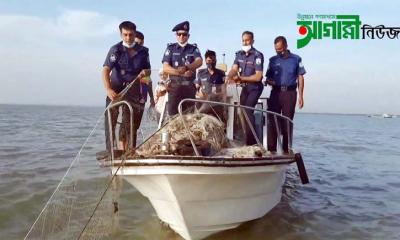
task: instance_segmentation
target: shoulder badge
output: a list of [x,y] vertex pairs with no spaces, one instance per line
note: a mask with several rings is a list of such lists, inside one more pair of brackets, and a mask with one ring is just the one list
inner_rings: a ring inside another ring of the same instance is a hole
[[117,57],[114,53],[110,55],[110,61],[112,62],[116,62],[117,58]]

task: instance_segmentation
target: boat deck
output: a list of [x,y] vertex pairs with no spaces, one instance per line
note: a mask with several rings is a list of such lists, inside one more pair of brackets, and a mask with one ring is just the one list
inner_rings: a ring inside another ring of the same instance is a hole
[[125,166],[164,165],[196,166],[219,166],[230,167],[255,166],[290,164],[295,162],[298,157],[299,153],[283,154],[271,154],[269,153],[264,156],[258,157],[240,157],[236,158],[229,156],[190,156],[168,155],[157,155],[149,157],[137,156],[133,158],[117,152],[114,162],[109,159],[111,158],[104,158],[101,160],[105,166]]

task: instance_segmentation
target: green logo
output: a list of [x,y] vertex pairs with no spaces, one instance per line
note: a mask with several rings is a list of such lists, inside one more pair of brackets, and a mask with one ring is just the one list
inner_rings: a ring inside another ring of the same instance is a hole
[[360,29],[361,23],[359,15],[306,15],[298,14],[298,19],[297,24],[299,27],[298,31],[300,35],[304,36],[303,38],[297,40],[297,48],[302,48],[308,44],[312,39],[320,39],[324,38],[339,39],[360,39]]
[[385,36],[389,39],[398,39],[400,34],[400,27],[386,27],[382,24],[375,27],[367,24],[361,25],[361,23],[359,15],[311,15],[297,14],[298,19],[297,24],[299,27],[298,32],[303,38],[297,40],[297,48],[302,48],[309,44],[312,39],[319,39],[328,38],[336,40],[341,39],[345,39],[356,40],[360,39],[360,30],[362,33],[362,39],[368,38],[371,39],[383,39]]

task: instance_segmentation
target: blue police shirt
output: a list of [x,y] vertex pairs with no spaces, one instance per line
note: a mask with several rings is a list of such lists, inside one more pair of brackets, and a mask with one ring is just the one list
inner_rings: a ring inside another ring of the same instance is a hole
[[236,56],[233,64],[237,64],[239,68],[239,72],[240,76],[249,76],[253,75],[258,71],[263,71],[264,59],[263,54],[254,48],[251,48],[247,54],[247,56],[245,51],[241,50],[237,52],[236,51]]
[[[176,68],[188,65],[194,62],[197,57],[198,59],[198,57],[202,58],[199,50],[196,44],[188,44],[184,47],[182,47],[177,43],[170,43],[172,44],[168,44],[167,48],[164,54],[162,61],[162,63],[167,62],[171,67]],[[170,78],[172,80],[184,80],[193,81],[196,77],[194,73],[193,77],[188,78],[179,76],[175,76],[171,75]]]
[[270,58],[268,68],[266,74],[266,78],[275,81],[276,86],[292,86],[297,85],[297,79],[299,75],[304,75],[306,72],[304,67],[302,63],[302,59],[298,55],[292,54],[289,50],[287,59],[277,55]]
[[[133,48],[137,52],[133,57],[129,56],[128,49],[122,45],[122,41],[117,44],[111,47],[103,65],[109,67],[111,70],[111,85],[113,90],[120,92],[124,88],[125,84],[130,82],[135,79],[140,72],[144,69],[151,69],[149,58],[148,48],[142,46],[136,43]],[[140,81],[136,81],[138,86],[133,86],[133,90],[135,95],[140,93],[139,85]]]
[[205,69],[200,69],[197,74],[197,79],[196,83],[201,84],[206,93],[210,93],[212,89],[213,85],[220,85],[224,83],[225,73],[225,72],[219,69],[215,69],[213,74],[211,75],[206,67]]

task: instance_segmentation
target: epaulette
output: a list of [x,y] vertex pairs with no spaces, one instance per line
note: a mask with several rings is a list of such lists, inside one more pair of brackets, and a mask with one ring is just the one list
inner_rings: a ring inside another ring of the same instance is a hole
[[270,61],[274,60],[279,56],[276,55],[269,58]]
[[255,52],[256,57],[257,56],[262,56],[262,53],[257,50]]
[[149,50],[150,49],[144,46],[142,46],[144,51],[148,52]]

